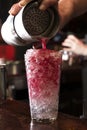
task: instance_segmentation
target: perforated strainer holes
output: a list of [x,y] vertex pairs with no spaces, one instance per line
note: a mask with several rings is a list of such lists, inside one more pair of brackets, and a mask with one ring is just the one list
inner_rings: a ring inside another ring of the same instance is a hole
[[30,7],[29,9],[29,5],[24,11],[23,16],[23,23],[26,30],[30,35],[34,36],[35,35],[39,35],[45,32],[45,31],[49,26],[51,21],[50,20],[50,13],[46,10],[47,11],[42,11],[38,9],[38,7],[33,6],[35,7]]

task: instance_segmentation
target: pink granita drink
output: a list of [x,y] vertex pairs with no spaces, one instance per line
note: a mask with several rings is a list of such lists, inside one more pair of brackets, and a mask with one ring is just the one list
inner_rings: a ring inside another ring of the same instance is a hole
[[57,119],[58,111],[59,94],[60,82],[61,64],[61,54],[57,51],[45,49],[28,49],[26,52],[25,57],[25,61],[26,71],[28,87],[29,97],[30,108],[31,116],[31,120],[37,122],[52,122],[56,120]]

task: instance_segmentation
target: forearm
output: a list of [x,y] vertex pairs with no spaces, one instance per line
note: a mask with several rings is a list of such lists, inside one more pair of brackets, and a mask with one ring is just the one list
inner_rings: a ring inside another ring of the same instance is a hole
[[73,0],[74,2],[74,17],[78,16],[86,12],[87,10],[87,0]]
[[71,19],[82,14],[87,11],[87,0],[59,0],[58,5],[58,10],[60,17],[60,29],[64,27],[63,26],[67,24]]
[[74,7],[73,0],[59,0],[58,5],[58,11],[60,18],[60,28],[59,26],[60,29],[65,25],[72,19],[73,15]]

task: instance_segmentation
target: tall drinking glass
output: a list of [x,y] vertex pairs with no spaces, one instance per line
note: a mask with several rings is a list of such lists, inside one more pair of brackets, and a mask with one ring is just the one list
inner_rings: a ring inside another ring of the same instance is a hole
[[34,122],[42,122],[49,123],[54,121],[57,119],[58,111],[59,94],[60,82],[61,64],[61,54],[57,51],[45,49],[29,49],[26,51],[25,58],[26,74],[27,78],[28,88],[29,96],[29,100],[31,116],[31,120]]

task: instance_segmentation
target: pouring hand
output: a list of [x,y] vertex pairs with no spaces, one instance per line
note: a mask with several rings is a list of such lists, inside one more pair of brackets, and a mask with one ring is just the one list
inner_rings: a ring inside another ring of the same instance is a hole
[[20,6],[19,2],[17,3],[12,5],[12,6],[9,11],[9,14],[14,15],[14,16],[21,10],[22,6]]
[[[9,13],[9,14],[14,15],[15,15],[20,11],[22,7],[29,3],[31,0],[23,0],[19,1],[18,3],[16,3],[10,8]],[[39,8],[41,9],[39,10],[46,10],[49,6],[53,5],[51,6],[56,5],[58,4],[58,1],[56,0],[41,0],[41,3]]]
[[[71,19],[84,13],[87,11],[87,0],[39,0],[37,1],[41,1],[40,7],[38,7],[42,10],[46,10],[49,6],[56,6],[60,17],[60,23],[59,27],[60,29],[64,27],[64,25],[66,25]],[[20,0],[19,2],[13,5],[9,11],[10,14],[15,15],[19,12],[21,8],[31,1],[32,0]]]

